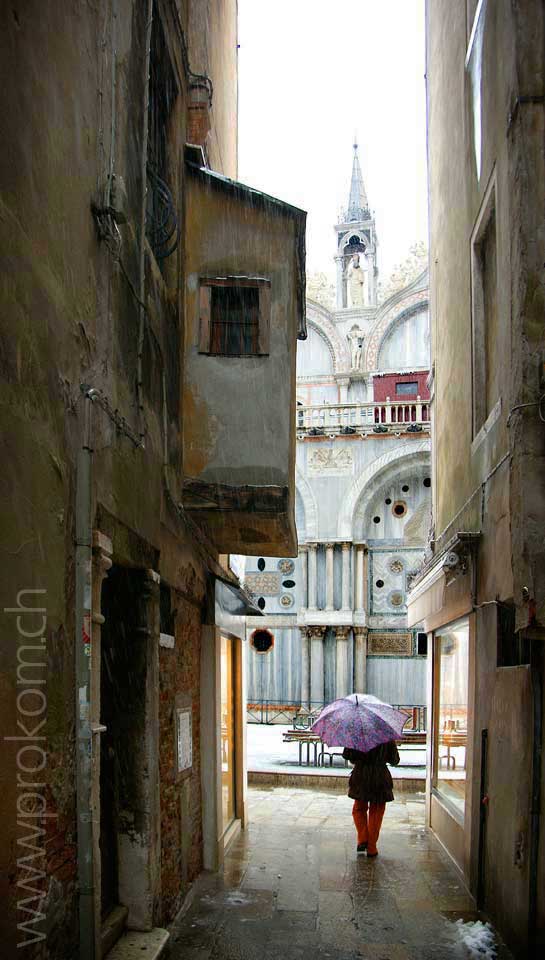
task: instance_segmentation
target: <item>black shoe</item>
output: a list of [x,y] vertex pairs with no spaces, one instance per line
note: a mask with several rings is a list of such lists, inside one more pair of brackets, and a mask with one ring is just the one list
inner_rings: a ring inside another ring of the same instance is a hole
[[367,857],[370,858],[376,858],[378,855],[378,851],[375,853],[371,853],[367,852]]
[[366,851],[367,849],[367,842],[363,842],[357,845],[357,853],[362,853]]

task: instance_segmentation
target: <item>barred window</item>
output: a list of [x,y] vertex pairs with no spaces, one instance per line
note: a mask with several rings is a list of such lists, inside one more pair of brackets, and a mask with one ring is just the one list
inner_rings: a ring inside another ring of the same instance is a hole
[[200,292],[200,321],[199,348],[200,352],[218,356],[244,357],[265,355],[269,353],[270,295],[271,288],[270,281],[259,278],[233,278],[202,278]]

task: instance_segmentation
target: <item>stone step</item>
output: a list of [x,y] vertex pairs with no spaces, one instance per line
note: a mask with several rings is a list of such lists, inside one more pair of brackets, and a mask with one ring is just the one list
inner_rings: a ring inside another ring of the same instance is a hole
[[160,928],[153,928],[150,932],[127,931],[115,945],[107,955],[107,960],[155,960],[161,956],[169,939],[169,934],[167,930]]

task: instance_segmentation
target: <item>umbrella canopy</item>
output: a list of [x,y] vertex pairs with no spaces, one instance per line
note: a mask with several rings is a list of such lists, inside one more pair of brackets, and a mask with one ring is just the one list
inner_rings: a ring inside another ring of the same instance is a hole
[[367,752],[377,746],[388,741],[401,739],[403,728],[408,719],[407,715],[370,695],[353,694],[347,697],[333,701],[323,709],[311,728],[312,732],[318,734],[327,745],[347,747],[363,752]]

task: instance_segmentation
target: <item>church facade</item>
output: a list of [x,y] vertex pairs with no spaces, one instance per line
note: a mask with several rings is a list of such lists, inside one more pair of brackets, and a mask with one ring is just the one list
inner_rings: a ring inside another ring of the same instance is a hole
[[298,343],[297,374],[297,404],[296,516],[299,547],[298,558],[250,557],[245,559],[245,586],[253,595],[264,616],[247,618],[247,689],[249,718],[268,721],[285,719],[295,705],[312,710],[351,692],[370,692],[390,702],[415,708],[415,723],[424,723],[427,639],[417,626],[408,630],[406,600],[408,577],[421,564],[428,535],[431,504],[430,458],[428,277],[426,272],[382,303],[378,303],[377,236],[355,146],[348,204],[336,226],[336,306],[333,310],[307,299],[308,340]]

